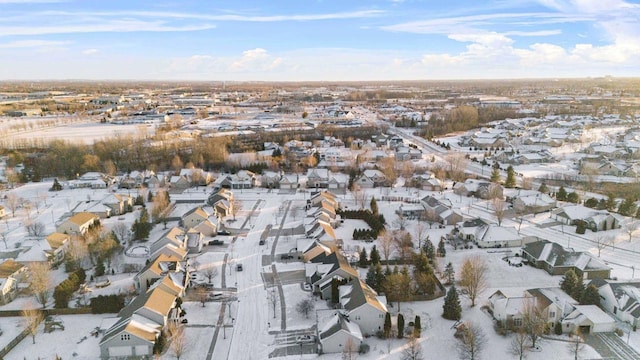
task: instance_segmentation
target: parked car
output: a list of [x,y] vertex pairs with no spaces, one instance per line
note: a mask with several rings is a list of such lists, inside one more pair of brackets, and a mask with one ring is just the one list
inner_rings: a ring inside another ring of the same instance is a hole
[[294,257],[293,255],[289,254],[281,254],[281,260],[286,260],[293,259]]
[[315,336],[311,335],[301,335],[303,336],[299,336],[296,338],[296,342],[299,343],[303,344],[306,343],[314,343],[315,341]]
[[224,243],[224,241],[217,239],[213,239],[215,240],[210,240],[208,244],[211,245],[223,245]]
[[243,265],[241,264],[237,264],[236,267],[236,271],[243,271]]
[[265,244],[265,240],[261,239],[259,242],[259,245],[264,245]]
[[219,235],[230,235],[230,232],[226,230],[221,230],[216,233]]

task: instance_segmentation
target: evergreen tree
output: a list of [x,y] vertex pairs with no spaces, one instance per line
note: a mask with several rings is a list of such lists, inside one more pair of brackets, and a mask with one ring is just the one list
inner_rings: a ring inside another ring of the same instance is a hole
[[549,190],[545,182],[542,182],[538,190],[540,193],[547,194],[549,193]]
[[435,261],[436,254],[435,249],[433,245],[429,239],[427,239],[424,244],[422,248],[422,249],[426,256],[430,261]]
[[605,202],[605,209],[609,211],[613,211],[616,209],[617,205],[615,198],[613,194],[608,194],[608,196]]
[[567,198],[567,192],[563,185],[561,186],[558,191],[556,195],[556,199],[560,201],[565,201]]
[[103,276],[105,273],[105,267],[103,262],[102,259],[98,259],[98,261],[95,268],[95,275],[98,276]]
[[567,194],[566,200],[569,202],[574,203],[576,204],[580,202],[580,198],[578,193],[574,192],[570,192],[572,193]]
[[415,317],[414,324],[414,328],[413,335],[415,338],[419,338],[421,335],[421,320],[420,316],[416,315]]
[[419,252],[421,253],[415,255],[414,258],[414,273],[431,274],[433,273],[433,270],[426,255],[424,251]]
[[366,250],[367,249],[363,247],[363,248],[360,254],[359,262],[359,266],[363,268],[367,267],[368,265],[368,261],[367,257],[368,257]]
[[391,316],[389,312],[388,311],[385,315],[385,319],[383,327],[383,337],[385,338],[389,338],[391,331],[392,324],[391,321]]
[[331,282],[331,301],[333,304],[337,304],[339,301],[339,284],[338,279],[334,278]]
[[577,275],[573,269],[566,272],[563,278],[560,283],[560,286],[562,290],[575,299],[578,300],[582,299],[582,295],[584,291],[584,285],[581,279]]
[[580,300],[580,304],[583,305],[600,305],[600,296],[598,292],[598,290],[593,284],[589,284],[585,289]]
[[63,189],[61,184],[59,182],[57,178],[55,178],[52,187],[51,186],[50,191],[61,191]]
[[499,184],[501,181],[501,177],[499,169],[500,168],[494,167],[492,170],[490,178],[490,181],[493,183]]
[[374,245],[371,250],[370,254],[369,255],[370,263],[373,264],[379,264],[380,262],[380,255],[376,247],[376,245]]
[[404,317],[402,314],[398,314],[397,319],[397,336],[400,340],[401,339],[404,337]]
[[377,203],[375,197],[372,196],[372,198],[370,202],[370,205],[371,211],[374,216],[378,216],[378,208]]
[[380,292],[382,285],[384,281],[384,275],[382,267],[380,263],[376,263],[371,265],[368,270],[365,281],[367,285],[368,285],[377,292]]
[[636,207],[634,199],[630,197],[626,197],[622,203],[620,205],[618,209],[618,213],[625,216],[634,216],[636,212]]
[[510,165],[507,169],[507,176],[505,182],[505,187],[508,188],[514,188],[516,187],[516,183],[515,172],[512,166]]
[[442,315],[445,319],[452,320],[460,320],[461,316],[461,311],[462,311],[459,298],[456,290],[455,286],[451,286],[448,291],[445,298],[443,308],[443,315]]
[[438,256],[443,257],[445,257],[446,256],[446,252],[444,240],[441,238],[438,245]]
[[447,282],[447,284],[453,284],[455,277],[455,271],[453,266],[451,262],[449,262],[446,266],[444,272],[444,276]]

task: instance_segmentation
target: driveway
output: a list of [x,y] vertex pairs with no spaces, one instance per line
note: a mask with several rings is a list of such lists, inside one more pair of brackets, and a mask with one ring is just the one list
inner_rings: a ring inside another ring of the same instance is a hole
[[613,333],[598,333],[596,334],[592,334],[585,336],[585,342],[596,350],[602,358],[607,359],[632,360],[640,359],[640,353],[631,347],[620,337]]

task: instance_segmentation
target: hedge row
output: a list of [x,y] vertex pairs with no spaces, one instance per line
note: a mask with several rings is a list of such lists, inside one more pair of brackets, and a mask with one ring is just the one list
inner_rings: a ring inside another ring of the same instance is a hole
[[70,274],[68,278],[55,287],[53,297],[54,295],[55,308],[68,308],[68,304],[74,292],[78,290],[81,284],[85,282],[86,276],[85,271],[81,268],[80,268]]
[[113,313],[117,313],[124,307],[125,297],[123,294],[106,295],[106,296],[101,295],[90,299],[90,304],[92,314]]
[[367,210],[339,210],[335,212],[343,218],[348,219],[357,219],[365,221],[371,229],[371,233],[366,235],[372,238],[377,238],[378,236],[384,229],[385,220],[383,215],[377,215],[373,214],[370,210],[366,209]]

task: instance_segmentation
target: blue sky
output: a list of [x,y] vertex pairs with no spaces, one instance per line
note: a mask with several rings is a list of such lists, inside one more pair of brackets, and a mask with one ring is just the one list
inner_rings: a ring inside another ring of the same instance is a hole
[[638,1],[612,0],[453,0],[445,2],[436,0],[364,0],[184,1],[160,0],[153,1],[33,0],[0,0],[0,80],[17,79],[248,80],[405,80],[615,76],[640,76],[640,5]]

